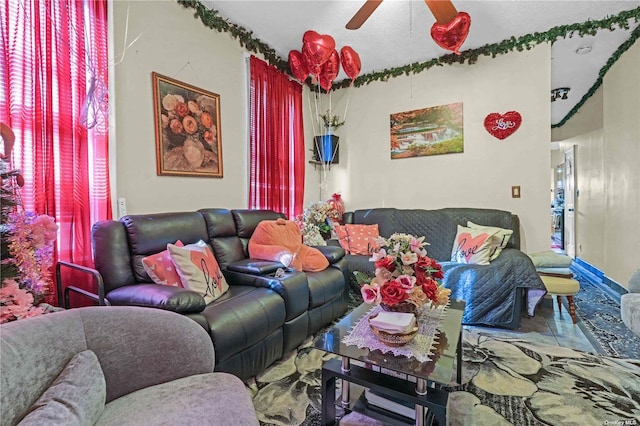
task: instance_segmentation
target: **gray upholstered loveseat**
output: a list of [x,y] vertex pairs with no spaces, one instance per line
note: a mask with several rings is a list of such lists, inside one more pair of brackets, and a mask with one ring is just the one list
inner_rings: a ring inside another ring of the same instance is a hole
[[[428,243],[427,254],[442,264],[445,275],[443,281],[444,285],[452,290],[451,298],[466,300],[466,307],[463,319],[464,324],[488,325],[511,328],[519,328],[522,309],[526,305],[529,315],[533,315],[535,308],[546,292],[544,285],[540,279],[530,258],[520,250],[520,233],[518,217],[510,212],[493,209],[465,208],[448,208],[436,210],[381,208],[374,208],[345,213],[344,223],[365,224],[378,224],[380,236],[387,237],[396,232],[424,236]],[[458,225],[467,226],[467,220],[480,225],[497,227],[514,230],[507,246],[497,258],[488,265],[465,264],[451,262],[451,254]],[[350,276],[355,271],[361,271],[373,275],[375,267],[366,255],[346,255]],[[353,278],[350,285],[354,286]]]
[[203,425],[258,425],[253,405],[244,385],[238,378],[227,373],[214,373],[214,356],[212,342],[203,329],[190,319],[175,313],[137,307],[89,307],[48,314],[39,317],[23,319],[0,326],[1,425],[129,425],[140,424]]

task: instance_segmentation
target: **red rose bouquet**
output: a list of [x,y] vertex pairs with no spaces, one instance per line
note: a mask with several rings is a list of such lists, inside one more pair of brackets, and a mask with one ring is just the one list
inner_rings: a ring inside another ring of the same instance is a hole
[[428,257],[424,246],[427,245],[423,237],[418,238],[412,235],[400,233],[395,233],[388,239],[380,238],[379,243],[382,248],[372,256],[371,261],[375,262],[375,276],[370,282],[361,285],[361,292],[364,302],[371,304],[380,304],[392,310],[400,305],[411,305],[415,307],[421,307],[430,302],[432,306],[447,305],[451,291],[443,287],[437,280],[442,279],[443,275],[441,265],[433,259]]

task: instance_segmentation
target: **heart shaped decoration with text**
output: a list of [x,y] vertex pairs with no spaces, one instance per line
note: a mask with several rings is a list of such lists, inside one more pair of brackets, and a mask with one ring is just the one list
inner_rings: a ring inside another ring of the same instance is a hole
[[521,114],[516,111],[509,111],[504,114],[492,113],[487,116],[484,121],[484,126],[489,133],[495,137],[502,140],[511,135],[520,127],[522,120]]
[[460,54],[459,49],[464,42],[468,34],[471,23],[471,17],[465,12],[458,12],[458,14],[447,24],[434,23],[431,29],[431,37],[438,45],[445,49],[450,50],[457,54]]

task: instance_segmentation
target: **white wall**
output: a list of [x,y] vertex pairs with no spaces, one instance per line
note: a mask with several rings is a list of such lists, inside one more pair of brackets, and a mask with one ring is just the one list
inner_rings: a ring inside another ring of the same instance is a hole
[[598,123],[598,107],[602,118],[602,129],[592,130],[594,124],[579,117],[572,118],[561,129],[568,126],[563,135],[577,135],[560,142],[560,151],[567,149],[570,145],[576,145],[576,188],[579,192],[576,202],[576,238],[577,256],[600,270],[619,284],[626,287],[631,274],[640,267],[640,155],[640,75],[637,71],[637,65],[640,61],[640,46],[636,43],[617,61],[605,76],[602,89],[585,103],[585,115],[589,115]]
[[561,141],[603,128],[603,89],[601,85],[595,92],[582,106],[563,126],[551,129],[552,141]]
[[[335,191],[342,194],[347,210],[389,206],[404,208],[474,207],[504,209],[520,216],[523,250],[530,252],[548,249],[550,244],[549,178],[550,148],[550,105],[548,99],[550,87],[550,47],[545,44],[528,51],[503,55],[494,59],[481,57],[475,65],[455,65],[439,67],[420,74],[373,83],[356,89],[345,89],[334,95],[339,112],[349,97],[345,126],[335,132],[340,135],[340,165],[334,165],[326,175],[327,188],[320,196],[318,183],[321,172],[308,165],[306,200],[313,201],[326,198]],[[464,153],[391,160],[389,140],[390,114],[463,101],[464,131]],[[517,110],[524,117],[521,127],[509,137],[501,141],[488,134],[483,125],[485,116],[493,112],[502,112]],[[522,198],[511,199],[511,185],[521,185]],[[311,149],[313,129],[307,128],[307,144]]]
[[640,74],[637,69],[640,62],[640,43],[635,43],[612,67],[604,78],[604,178],[606,183],[605,226],[604,255],[607,275],[624,286],[628,286],[628,281],[634,271],[640,267]]
[[[218,33],[204,26],[199,19],[194,18],[192,9],[185,9],[174,0],[150,1],[113,1],[113,38],[116,64],[114,68],[115,100],[115,135],[111,133],[111,141],[115,141],[116,159],[116,197],[125,197],[129,214],[176,211],[188,211],[206,207],[243,208],[247,206],[246,81],[246,68],[243,51],[237,42],[227,35]],[[208,178],[157,176],[151,75],[152,71],[220,95],[223,168],[223,178]],[[124,60],[120,63],[126,31],[129,42],[141,36],[125,53]],[[127,13],[129,24],[126,29]]]

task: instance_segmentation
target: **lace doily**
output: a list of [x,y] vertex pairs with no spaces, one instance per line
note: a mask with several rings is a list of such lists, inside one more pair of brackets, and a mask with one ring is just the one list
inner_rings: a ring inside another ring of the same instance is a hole
[[421,310],[417,318],[419,326],[419,330],[413,340],[405,345],[400,347],[390,347],[379,341],[370,329],[368,320],[371,316],[383,311],[380,306],[376,305],[365,315],[358,322],[342,340],[345,345],[354,345],[360,348],[367,348],[371,350],[379,350],[384,353],[392,353],[397,356],[401,355],[409,358],[413,357],[420,362],[425,362],[431,360],[430,355],[436,341],[435,333],[439,328],[449,306],[441,306],[437,308],[426,308]]

